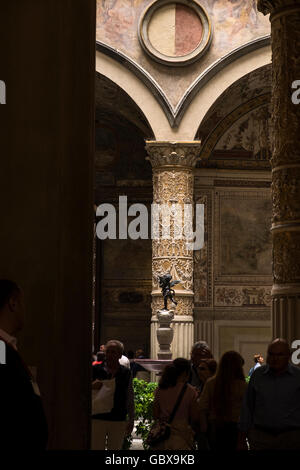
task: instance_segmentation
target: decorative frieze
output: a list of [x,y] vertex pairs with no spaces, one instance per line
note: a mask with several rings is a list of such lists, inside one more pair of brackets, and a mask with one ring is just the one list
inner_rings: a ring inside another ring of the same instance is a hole
[[[204,321],[212,321],[221,320],[232,321],[239,320],[243,321],[248,320],[255,321],[270,320],[271,315],[271,311],[270,307],[261,308],[263,307],[258,306],[258,308],[253,307],[233,308],[229,307],[219,307],[212,310],[205,310],[200,308],[194,307],[194,316],[195,328],[198,323]],[[195,338],[197,338],[196,333],[195,329]]]
[[268,286],[259,288],[260,287],[246,286],[237,287],[233,286],[217,286],[215,289],[215,300],[214,305],[217,307],[229,306],[236,307],[267,307],[271,306],[271,297],[270,295],[271,287]]
[[272,183],[268,181],[246,180],[238,179],[240,180],[229,179],[225,178],[227,179],[218,179],[214,180],[214,186],[217,187],[232,187],[230,188],[238,187],[255,188],[253,189],[260,188],[270,188],[271,184]]

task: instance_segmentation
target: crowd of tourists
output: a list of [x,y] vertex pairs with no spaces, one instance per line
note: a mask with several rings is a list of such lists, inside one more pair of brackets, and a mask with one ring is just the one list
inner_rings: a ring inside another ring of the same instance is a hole
[[[260,354],[254,356],[254,365],[249,372],[250,380],[245,381],[243,357],[237,351],[226,351],[217,364],[206,342],[200,341],[192,347],[190,360],[178,357],[165,367],[160,378],[153,402],[153,424],[148,437],[148,446],[154,450],[281,450],[300,450],[300,368],[290,363],[291,352],[287,341],[278,338],[270,343],[267,350],[266,365]],[[34,370],[28,368],[18,351],[16,335],[24,327],[25,307],[23,290],[11,280],[0,280],[0,343],[2,347],[0,359],[0,388],[1,418],[0,435],[1,449],[42,450],[46,448],[48,439],[48,427]],[[117,340],[111,340],[102,346],[93,361],[92,402],[92,449],[108,449],[117,450],[122,448],[125,436],[131,436],[134,427],[135,411],[133,377],[144,372],[141,359],[146,356],[142,350],[125,355],[123,344]]]
[[[184,358],[177,358],[164,368],[155,393],[153,405],[153,424],[148,437],[148,444],[151,450],[213,450],[300,450],[300,369],[290,363],[291,352],[288,343],[283,339],[278,338],[268,345],[266,365],[261,354],[254,355],[254,366],[250,369],[247,380],[244,373],[244,359],[237,351],[228,351],[223,354],[217,364],[207,343],[203,341],[196,342],[191,351],[190,361]],[[102,349],[102,363],[96,361],[93,366],[93,378],[92,449],[121,449],[125,437],[132,433],[134,426],[134,396],[132,382],[135,361],[131,355],[128,364],[124,364],[124,346],[120,341],[110,340]],[[143,357],[144,353],[140,351],[134,357]]]

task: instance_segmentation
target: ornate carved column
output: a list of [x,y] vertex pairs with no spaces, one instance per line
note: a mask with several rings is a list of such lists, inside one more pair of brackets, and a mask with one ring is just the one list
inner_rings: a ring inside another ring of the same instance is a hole
[[157,349],[156,331],[158,327],[156,313],[158,309],[163,308],[163,300],[158,283],[158,276],[170,272],[174,280],[181,280],[180,284],[174,287],[178,304],[175,310],[175,316],[171,325],[174,331],[174,337],[171,347],[173,358],[180,357],[189,357],[190,350],[193,343],[193,295],[193,250],[187,246],[187,240],[184,232],[181,239],[178,238],[178,227],[182,225],[184,204],[193,204],[193,195],[194,179],[193,172],[200,149],[200,141],[186,142],[170,142],[146,141],[146,147],[153,170],[153,181],[154,203],[172,210],[176,205],[182,209],[182,218],[174,210],[170,219],[170,238],[163,239],[165,227],[161,221],[158,227],[158,238],[152,240],[152,309],[151,332],[151,358],[157,358]]
[[272,169],[272,187],[273,209],[272,231],[273,237],[273,274],[272,305],[273,337],[284,337],[290,342],[294,339],[300,339],[300,148],[299,144],[300,128],[300,105],[294,104],[292,100],[292,83],[300,78],[300,4],[298,0],[258,0],[258,10],[265,14],[270,13],[273,63],[272,80],[272,110],[273,132],[273,149],[271,161]]

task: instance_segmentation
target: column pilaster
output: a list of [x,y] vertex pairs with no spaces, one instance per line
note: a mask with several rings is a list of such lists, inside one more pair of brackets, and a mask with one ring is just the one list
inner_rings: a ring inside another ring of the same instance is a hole
[[258,0],[258,10],[265,14],[270,13],[272,46],[272,112],[273,134],[273,148],[271,161],[272,169],[272,188],[273,210],[272,226],[273,246],[273,273],[272,306],[273,337],[284,337],[290,342],[294,339],[300,338],[300,193],[300,105],[295,104],[292,99],[293,90],[292,86],[293,82],[300,79],[300,60],[299,56],[300,40],[300,4],[298,0]]

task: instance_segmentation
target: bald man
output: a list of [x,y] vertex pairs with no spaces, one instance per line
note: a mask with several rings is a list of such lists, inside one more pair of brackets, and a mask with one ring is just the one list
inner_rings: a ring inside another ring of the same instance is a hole
[[246,448],[245,440],[247,436],[251,450],[300,450],[300,369],[290,363],[291,352],[288,343],[283,339],[278,338],[271,343],[268,348],[266,364],[255,370],[252,375],[245,395],[240,418],[240,431],[239,450]]

